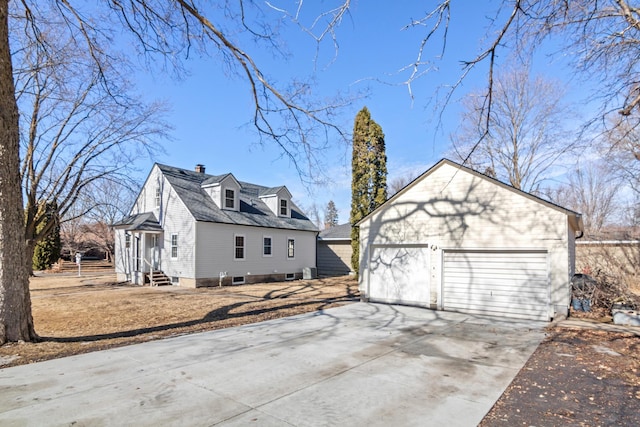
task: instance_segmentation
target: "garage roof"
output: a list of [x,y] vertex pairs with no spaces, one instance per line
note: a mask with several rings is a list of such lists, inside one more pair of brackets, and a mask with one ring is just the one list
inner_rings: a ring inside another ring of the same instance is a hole
[[430,175],[435,171],[445,165],[449,165],[488,181],[499,186],[543,205],[561,212],[567,215],[571,224],[576,231],[584,232],[584,227],[581,214],[563,207],[534,195],[518,189],[512,186],[448,159],[441,159],[441,160],[407,185],[386,201],[380,206],[356,224],[358,226],[369,219],[373,215],[393,202],[415,185]]

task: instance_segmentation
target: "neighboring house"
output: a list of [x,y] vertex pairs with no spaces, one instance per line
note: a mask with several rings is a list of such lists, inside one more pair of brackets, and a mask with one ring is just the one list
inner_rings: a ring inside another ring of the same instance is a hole
[[199,165],[192,171],[155,163],[128,217],[114,224],[116,268],[118,279],[143,284],[152,272],[160,272],[174,284],[189,287],[216,286],[220,284],[237,284],[300,278],[304,268],[315,268],[317,229],[311,221],[303,215],[292,201],[290,193],[285,186],[270,188],[238,181],[232,174],[216,175],[205,174],[204,166]]
[[352,272],[351,265],[352,248],[351,245],[351,224],[347,223],[325,229],[319,233],[317,245],[317,270],[319,275],[326,276],[333,276],[346,275]]
[[361,295],[372,301],[418,305],[441,310],[547,321],[555,316],[567,314],[570,300],[570,279],[574,273],[575,255],[575,239],[583,235],[583,223],[579,214],[541,199],[448,160],[442,160],[358,223],[360,235],[360,269],[359,284]]

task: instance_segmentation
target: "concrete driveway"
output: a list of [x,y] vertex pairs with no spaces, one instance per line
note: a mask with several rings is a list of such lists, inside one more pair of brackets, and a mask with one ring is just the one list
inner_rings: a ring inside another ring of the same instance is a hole
[[0,426],[76,425],[277,426],[376,426],[440,425],[455,426],[476,426],[491,408],[543,338],[545,323],[515,322],[411,307],[356,303],[339,308],[245,326],[185,336],[0,370]]

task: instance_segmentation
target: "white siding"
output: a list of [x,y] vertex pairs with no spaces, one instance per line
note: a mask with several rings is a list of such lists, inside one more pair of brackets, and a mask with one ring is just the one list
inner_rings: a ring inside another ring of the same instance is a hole
[[[196,242],[197,260],[197,267],[196,278],[214,278],[219,277],[220,272],[226,272],[228,276],[266,275],[271,274],[300,273],[304,267],[316,267],[316,233],[292,230],[275,229],[200,222],[197,226],[198,237]],[[234,260],[234,238],[236,234],[245,235],[245,260]],[[272,238],[272,256],[263,256],[263,239],[266,235]],[[295,239],[295,256],[292,260],[287,257],[287,241],[290,237]]]
[[[551,285],[551,305],[568,305],[567,294],[570,273],[568,258],[569,236],[567,215],[559,210],[549,207],[488,180],[477,176],[447,163],[443,164],[422,177],[360,225],[361,259],[360,271],[365,272],[369,266],[365,255],[367,246],[375,244],[415,244],[427,241],[434,247],[431,257],[431,283],[441,283],[441,270],[442,249],[516,249],[525,248],[548,251],[550,261]],[[360,284],[361,292],[365,287],[366,274],[361,274]],[[441,308],[441,296],[437,299]]]
[[132,261],[131,252],[130,248],[126,248],[125,239],[125,231],[121,229],[116,229],[114,238],[115,242],[114,249],[115,265],[115,269],[118,281],[130,281],[130,276]]
[[[130,214],[137,214],[147,212],[153,212],[160,223],[164,232],[159,235],[160,258],[161,262],[160,269],[169,277],[173,276],[191,278],[195,278],[195,221],[167,180],[163,177],[158,167],[154,166]],[[171,259],[171,236],[174,232],[178,234],[178,259]],[[155,208],[155,191],[157,187],[161,187],[161,207]]]

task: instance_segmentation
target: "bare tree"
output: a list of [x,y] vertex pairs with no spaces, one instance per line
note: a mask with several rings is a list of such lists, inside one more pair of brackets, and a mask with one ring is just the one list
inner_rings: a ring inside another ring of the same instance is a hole
[[[80,142],[80,152],[89,156],[69,168],[60,163],[59,169],[51,168],[45,184],[30,168],[30,160],[21,169],[20,158],[20,130],[28,134],[23,120],[21,129],[18,117],[18,97],[14,83],[14,65],[20,71],[10,49],[8,28],[14,28],[36,44],[36,52],[55,64],[57,49],[52,49],[45,28],[47,23],[59,22],[76,52],[83,52],[92,60],[97,73],[91,80],[77,80],[85,84],[77,87],[82,94],[89,85],[100,86],[106,97],[118,102],[120,93],[113,83],[108,65],[112,59],[115,34],[126,38],[152,61],[156,57],[175,70],[193,49],[220,58],[227,69],[248,82],[248,94],[254,105],[251,121],[258,134],[275,142],[290,159],[302,176],[306,176],[304,165],[313,165],[321,160],[320,149],[344,132],[331,121],[340,99],[328,105],[313,99],[310,85],[300,81],[279,85],[254,59],[246,48],[257,43],[259,50],[267,46],[277,53],[280,45],[278,26],[288,15],[274,9],[269,3],[237,2],[228,1],[216,6],[189,0],[164,1],[158,0],[107,0],[89,5],[75,0],[56,0],[11,2],[11,12],[8,0],[0,0],[0,193],[3,201],[0,205],[0,345],[8,341],[37,339],[33,324],[29,291],[27,253],[33,239],[31,232],[24,227],[22,188],[30,188],[38,180],[41,191],[55,193],[64,179],[77,188],[87,184],[77,173],[88,169],[89,160],[105,152],[104,148],[94,148],[93,142],[113,136],[115,129],[105,135],[91,135],[90,141]],[[347,1],[344,7],[330,10],[310,31],[321,41],[348,10]],[[35,87],[44,89],[34,99],[46,96],[48,86],[56,81],[40,79]],[[45,154],[41,161],[53,161],[63,155],[58,152],[50,157]],[[84,114],[96,114],[103,108],[98,104]],[[68,128],[62,128],[61,139],[72,135]],[[295,7],[297,12],[291,16],[299,16],[302,5],[300,1]],[[65,199],[69,193],[67,186],[58,196]],[[100,166],[109,168],[106,157]],[[26,151],[25,158],[38,153]],[[41,124],[37,118],[28,124]],[[39,107],[32,110],[40,115]],[[69,206],[74,205],[71,194]],[[127,120],[127,115],[116,119]],[[70,127],[81,128],[81,123]],[[18,48],[13,54],[21,54]]]
[[[27,258],[32,258],[35,244],[49,234],[51,226],[41,226],[45,218],[39,206],[46,201],[56,201],[60,217],[65,217],[78,198],[92,191],[91,184],[106,177],[126,176],[132,171],[135,159],[157,149],[155,141],[163,137],[167,128],[160,120],[163,110],[160,104],[147,105],[130,95],[130,84],[113,69],[112,61],[97,63],[83,51],[77,49],[75,41],[52,23],[38,33],[38,40],[27,37],[15,37],[18,52],[14,54],[16,90],[16,96],[21,114],[21,173],[25,204],[25,233]],[[99,83],[102,78],[109,79],[109,88]],[[126,61],[119,60],[120,66],[126,66]]]
[[312,202],[312,203],[306,206],[299,206],[304,213],[309,219],[319,230],[323,228],[323,225],[320,214],[320,208],[316,202]]
[[85,248],[94,249],[104,253],[108,261],[113,262],[113,255],[115,248],[115,237],[111,226],[118,220],[129,213],[137,195],[132,189],[141,187],[137,184],[133,184],[122,180],[115,180],[110,177],[105,178],[92,182],[88,191],[84,194],[81,205],[86,213],[83,217],[81,230]]
[[468,163],[473,168],[479,171],[485,171],[516,188],[532,193],[540,189],[540,185],[548,176],[549,171],[556,167],[573,148],[563,128],[563,122],[568,114],[567,108],[562,105],[563,91],[560,84],[540,77],[530,78],[528,69],[518,69],[500,74],[494,83],[492,107],[488,122],[490,131],[486,132],[484,117],[484,95],[472,92],[463,102],[464,108],[461,119],[461,126],[457,134],[453,136],[453,157],[457,160]]
[[394,195],[401,190],[418,177],[418,173],[412,171],[392,179],[390,180],[388,187],[389,198]]
[[610,165],[610,169],[616,171],[624,183],[635,193],[636,197],[640,196],[640,125],[640,113],[635,112],[627,116],[621,116],[608,122],[607,128],[600,138],[600,146],[602,154],[607,160]]
[[[531,55],[543,48],[545,42],[551,40],[556,54],[566,56],[565,52],[571,52],[570,63],[576,77],[590,78],[595,83],[591,98],[599,104],[597,117],[604,118],[614,111],[626,116],[638,110],[640,102],[640,59],[637,54],[640,43],[640,9],[626,0],[605,1],[589,0],[566,1],[548,0],[503,0],[495,4],[487,4],[487,31],[481,39],[481,48],[476,56],[462,60],[462,68],[458,79],[450,85],[444,98],[447,103],[469,74],[479,67],[486,65],[486,91],[482,94],[481,115],[484,119],[484,129],[487,133],[491,128],[491,113],[495,98],[496,71],[502,64],[497,59],[510,56],[528,61]],[[452,0],[442,0],[429,12],[419,19],[412,20],[404,29],[415,29],[425,33],[415,58],[404,70],[410,74],[405,82],[411,93],[411,85],[418,79],[434,69],[433,58],[425,57],[426,47],[440,40],[441,46],[440,58],[445,57],[451,21],[457,17],[452,13]]]
[[618,194],[621,188],[619,179],[608,165],[601,163],[590,163],[584,166],[579,167],[569,173],[568,182],[565,193],[566,200],[562,200],[563,205],[567,206],[583,215],[585,230],[590,236],[601,234],[607,224],[611,224],[617,220],[616,216],[621,207],[618,201]]
[[0,196],[2,200],[0,204],[0,346],[8,341],[16,341],[20,340],[31,341],[37,338],[33,324],[29,286],[28,265],[32,260],[26,257],[24,237],[25,233],[20,172],[20,138],[18,109],[16,101],[11,52],[9,48],[9,9],[8,0],[1,0],[0,5]]

